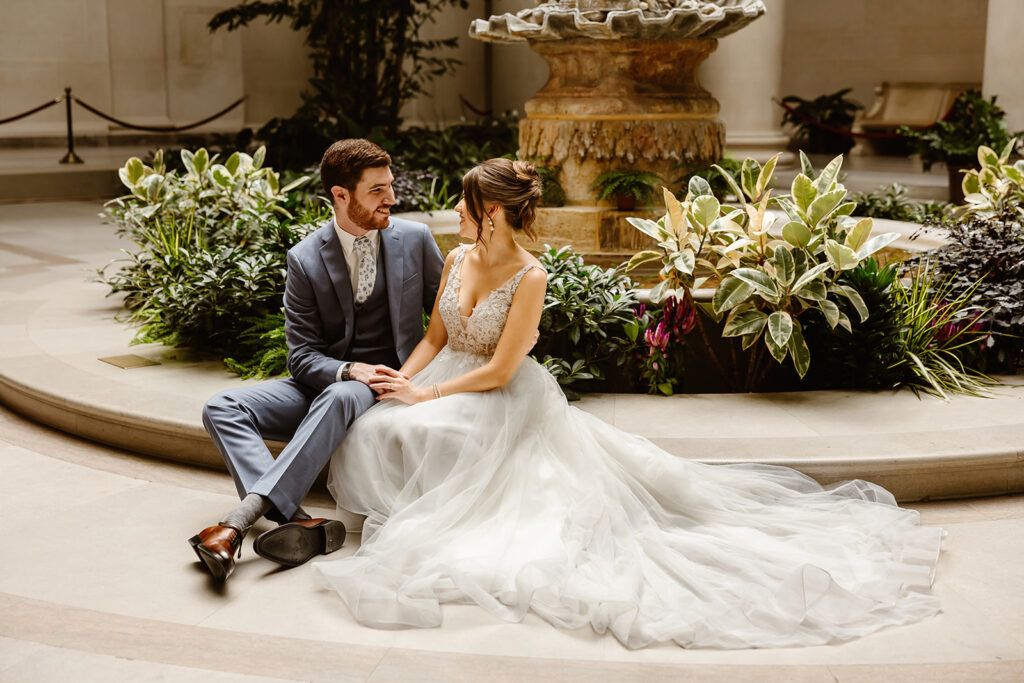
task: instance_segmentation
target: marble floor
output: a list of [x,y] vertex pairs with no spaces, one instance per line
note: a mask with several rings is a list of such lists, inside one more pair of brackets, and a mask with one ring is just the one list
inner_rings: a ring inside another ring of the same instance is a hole
[[[225,586],[214,584],[201,570],[185,538],[235,504],[233,487],[225,474],[143,458],[44,428],[0,407],[0,512],[5,520],[0,535],[0,681],[451,681],[551,681],[600,679],[614,681],[1020,681],[1024,673],[1024,495],[915,505],[924,523],[944,526],[948,531],[933,590],[942,602],[943,613],[922,623],[885,630],[849,643],[821,647],[739,651],[685,650],[670,645],[629,652],[610,636],[588,630],[559,631],[531,615],[518,625],[501,622],[475,606],[446,605],[440,629],[377,632],[357,625],[334,594],[317,587],[309,565],[285,571],[251,553],[251,535],[235,573]],[[329,514],[329,500],[315,496],[310,512]],[[342,556],[358,547],[358,535],[350,535]]]

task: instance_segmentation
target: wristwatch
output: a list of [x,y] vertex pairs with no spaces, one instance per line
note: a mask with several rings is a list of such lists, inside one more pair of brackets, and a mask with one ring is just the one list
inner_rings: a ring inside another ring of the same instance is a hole
[[348,381],[351,379],[350,374],[351,369],[354,363],[352,362],[345,362],[341,367],[341,377],[342,381]]

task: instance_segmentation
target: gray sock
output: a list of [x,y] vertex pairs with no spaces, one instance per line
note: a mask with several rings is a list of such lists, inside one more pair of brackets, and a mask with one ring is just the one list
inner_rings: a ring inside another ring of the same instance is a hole
[[242,501],[240,505],[226,515],[221,524],[228,523],[238,527],[244,531],[248,530],[258,519],[274,508],[270,500],[258,494],[250,493]]
[[312,519],[312,518],[301,506],[297,508],[290,521],[296,521]]

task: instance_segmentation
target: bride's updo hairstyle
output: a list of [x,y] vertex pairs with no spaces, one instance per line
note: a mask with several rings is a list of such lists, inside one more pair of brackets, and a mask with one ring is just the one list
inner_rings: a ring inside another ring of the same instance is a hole
[[508,223],[514,230],[523,232],[533,240],[537,240],[537,234],[533,228],[537,205],[542,193],[542,181],[533,164],[519,160],[514,161],[503,158],[494,158],[479,164],[466,173],[462,181],[465,204],[471,218],[477,225],[477,242],[480,241],[487,219],[484,202],[495,202],[503,208]]

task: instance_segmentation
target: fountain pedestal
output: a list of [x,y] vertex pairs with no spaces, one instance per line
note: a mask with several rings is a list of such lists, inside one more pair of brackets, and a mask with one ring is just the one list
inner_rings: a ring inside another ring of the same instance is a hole
[[598,203],[591,185],[600,174],[617,168],[654,172],[672,189],[678,189],[677,181],[691,170],[720,160],[724,148],[725,126],[718,117],[719,104],[697,81],[698,66],[717,48],[717,38],[742,28],[765,12],[761,0],[648,0],[565,0],[542,3],[537,7],[473,22],[470,37],[497,42],[525,42],[546,60],[550,70],[549,82],[525,105],[526,116],[520,123],[520,156],[556,171],[567,198],[565,208],[539,208],[536,226],[543,242],[558,246],[569,244],[593,262],[618,262],[647,246],[624,218],[628,215],[646,215],[644,211],[619,212],[608,202]]

